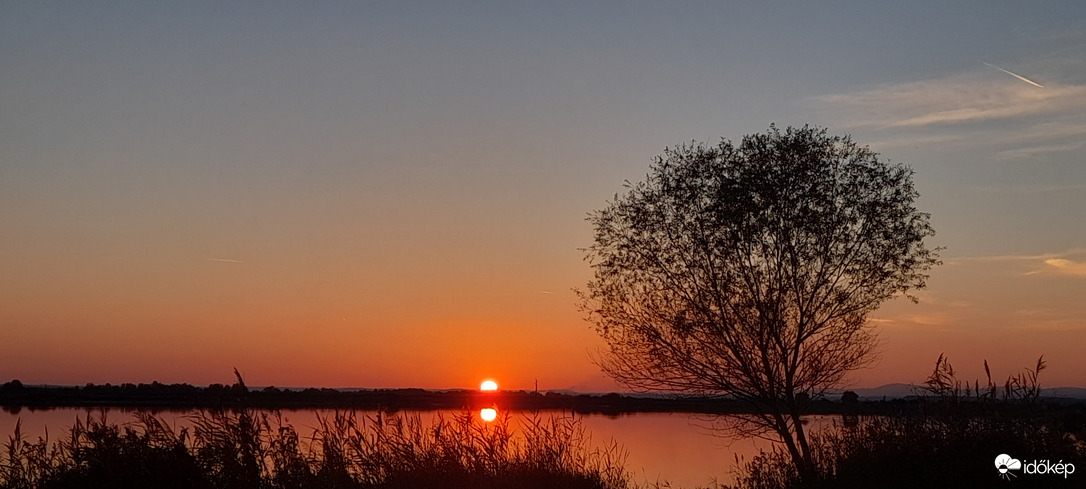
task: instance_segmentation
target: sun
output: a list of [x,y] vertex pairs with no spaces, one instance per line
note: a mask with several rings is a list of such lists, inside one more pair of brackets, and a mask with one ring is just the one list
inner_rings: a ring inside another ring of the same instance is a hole
[[497,410],[493,408],[484,408],[480,410],[480,416],[484,421],[489,422],[494,421],[497,417]]
[[480,388],[481,391],[495,391],[498,389],[498,385],[495,381],[491,380],[486,380],[481,383]]

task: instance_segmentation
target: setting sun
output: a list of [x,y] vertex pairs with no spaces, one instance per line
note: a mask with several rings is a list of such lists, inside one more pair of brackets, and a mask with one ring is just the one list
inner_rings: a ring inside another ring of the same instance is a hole
[[495,381],[491,380],[486,380],[481,383],[480,388],[481,391],[495,391],[498,389],[498,385]]

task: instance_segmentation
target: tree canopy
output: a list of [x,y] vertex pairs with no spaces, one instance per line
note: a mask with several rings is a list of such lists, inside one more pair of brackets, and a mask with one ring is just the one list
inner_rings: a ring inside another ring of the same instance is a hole
[[808,127],[780,129],[772,126],[766,133],[745,136],[738,146],[725,139],[717,145],[691,144],[669,149],[656,158],[645,180],[634,184],[588,218],[595,230],[594,244],[585,250],[596,275],[582,294],[583,306],[609,347],[599,362],[605,373],[634,388],[729,396],[747,401],[764,413],[753,421],[780,434],[798,463],[811,458],[799,419],[805,400],[820,395],[870,360],[876,339],[865,317],[894,295],[925,287],[928,269],[937,264],[937,250],[928,249],[923,241],[934,234],[928,214],[918,211],[911,170],[903,164],[890,164],[846,136],[829,135],[825,129]]

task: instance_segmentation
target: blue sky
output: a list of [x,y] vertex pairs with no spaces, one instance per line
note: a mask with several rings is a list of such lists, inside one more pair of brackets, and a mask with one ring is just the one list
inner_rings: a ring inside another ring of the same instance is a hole
[[[31,382],[228,381],[232,365],[264,384],[471,386],[482,376],[505,376],[515,386],[564,387],[597,375],[587,355],[598,342],[575,308],[571,288],[584,285],[591,273],[578,250],[592,239],[585,215],[644,172],[664,147],[764,131],[769,125],[824,125],[915,169],[922,208],[932,214],[945,259],[918,306],[897,300],[873,317],[882,332],[882,364],[856,375],[860,385],[921,381],[940,352],[974,373],[986,357],[1010,374],[1045,353],[1054,383],[1077,384],[1086,362],[1076,352],[1086,341],[1086,165],[1082,164],[1086,131],[1086,16],[1077,2],[905,3],[884,6],[873,2],[787,3],[408,3],[25,2],[0,5],[0,267],[0,371]],[[436,363],[450,367],[431,370],[403,366]]]

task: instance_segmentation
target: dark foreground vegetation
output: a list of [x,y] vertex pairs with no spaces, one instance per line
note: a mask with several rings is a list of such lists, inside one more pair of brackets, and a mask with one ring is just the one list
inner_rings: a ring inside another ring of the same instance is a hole
[[[812,449],[818,473],[816,480],[806,483],[800,480],[790,455],[778,449],[760,455],[739,465],[737,489],[822,488],[907,488],[930,487],[979,488],[1003,487],[1008,488],[1086,487],[1086,445],[1073,436],[1072,422],[1081,430],[1081,421],[1044,416],[1030,417],[995,417],[943,415],[925,416],[902,416],[869,418],[850,426],[841,426],[812,436]],[[1066,476],[1052,473],[1028,475],[1013,470],[1004,481],[993,463],[998,454],[1008,453],[1021,461],[1048,460],[1050,464],[1069,463],[1076,465],[1078,472]]]
[[312,434],[304,437],[275,414],[241,411],[207,411],[193,416],[191,428],[174,429],[152,415],[140,412],[134,424],[122,426],[105,420],[105,414],[78,420],[65,436],[54,442],[41,438],[35,441],[24,440],[18,426],[0,454],[0,489],[120,488],[234,488],[238,489],[315,488],[579,488],[618,489],[630,486],[619,449],[589,449],[583,427],[570,417],[528,419],[515,433],[509,429],[508,418],[485,424],[469,413],[448,419],[440,418],[425,426],[417,415],[360,417],[350,412],[323,419]]
[[[987,384],[962,382],[956,378],[954,370],[944,356],[940,356],[926,384],[929,395],[914,400],[915,408],[887,416],[843,416],[841,425],[812,435],[811,447],[816,474],[806,479],[801,478],[790,454],[778,448],[747,461],[738,461],[736,489],[906,488],[929,487],[977,488],[1017,488],[1086,487],[1086,414],[1083,403],[1044,402],[1037,376],[1046,367],[1042,357],[1035,368],[1009,377],[1003,385],[994,384],[986,362]],[[1018,460],[1023,466],[1001,473],[994,462],[1002,453]],[[1030,462],[1045,465],[1042,473],[1026,473]]]
[[[276,411],[239,410],[200,411],[189,417],[188,428],[173,428],[147,411],[137,411],[135,423],[119,424],[107,419],[107,411],[86,415],[55,440],[46,436],[29,441],[17,427],[0,449],[0,489],[62,488],[428,488],[582,488],[615,489],[636,487],[624,467],[624,453],[615,444],[599,449],[589,443],[589,435],[575,418],[528,415],[511,430],[508,413],[494,423],[482,423],[474,411],[424,424],[418,415],[339,413],[321,420],[312,433],[298,433]],[[777,489],[957,487],[964,488],[1086,487],[1086,428],[1081,407],[984,402],[973,398],[925,398],[925,411],[888,416],[845,416],[831,428],[812,433],[812,447],[818,472],[815,480],[801,481],[790,454],[779,448],[746,460],[736,460],[734,485],[723,489]],[[1019,471],[1004,482],[992,462],[1002,452],[1024,461],[1047,459],[1051,463],[1075,463],[1078,471],[1065,479],[1057,474],[1026,476]],[[721,473],[729,462],[721,460]]]
[[[186,428],[173,428],[147,410],[137,411],[136,422],[122,425],[106,420],[106,410],[79,420],[61,437],[26,440],[18,426],[0,450],[0,489],[127,488],[131,487],[272,489],[285,488],[582,488],[615,489],[635,487],[624,467],[624,454],[615,444],[603,449],[591,447],[583,426],[569,416],[547,417],[529,413],[514,431],[509,425],[509,407],[497,422],[482,423],[473,409],[449,418],[438,415],[434,422],[425,426],[418,414],[395,414],[384,410],[367,416],[346,410],[320,420],[314,432],[302,435],[284,421],[278,411],[246,406],[256,398],[239,376],[235,385],[203,392],[223,392],[221,408],[196,410]],[[736,460],[733,489],[779,489],[956,487],[965,488],[1086,487],[1086,403],[1043,399],[1037,377],[1045,362],[1010,378],[1002,385],[959,382],[950,364],[941,356],[927,384],[928,395],[882,402],[859,402],[855,394],[846,393],[839,402],[811,401],[808,412],[821,410],[842,414],[839,424],[810,434],[813,473],[800,474],[792,454],[779,446],[750,460]],[[518,397],[478,397],[476,393],[460,392],[470,409],[480,402],[507,402]],[[637,406],[638,399],[616,396],[588,396],[613,406]],[[1001,473],[994,461],[1004,453],[1020,461],[1024,466]],[[1045,473],[1026,473],[1025,464],[1044,462]],[[646,399],[650,406],[666,406],[667,399]],[[516,393],[520,396],[548,397],[530,393]]]

